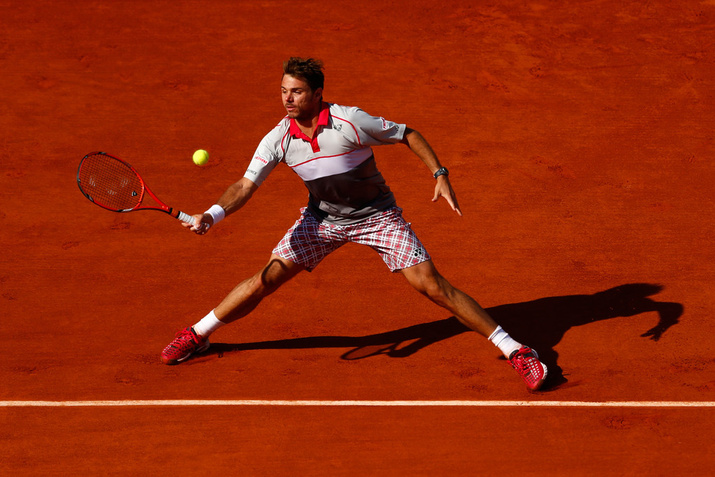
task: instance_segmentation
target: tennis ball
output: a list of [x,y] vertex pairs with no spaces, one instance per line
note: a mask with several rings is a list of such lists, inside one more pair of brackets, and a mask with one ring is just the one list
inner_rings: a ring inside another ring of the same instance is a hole
[[209,156],[207,151],[202,149],[198,149],[200,150],[195,151],[193,155],[193,162],[197,165],[201,166],[205,165],[208,161],[209,160]]

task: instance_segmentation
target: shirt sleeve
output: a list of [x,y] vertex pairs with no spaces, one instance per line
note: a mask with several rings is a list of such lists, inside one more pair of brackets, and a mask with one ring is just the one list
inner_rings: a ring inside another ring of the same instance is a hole
[[407,125],[393,122],[381,117],[375,117],[358,108],[352,108],[351,113],[351,122],[355,125],[357,134],[362,145],[367,146],[375,146],[385,144],[393,144],[402,141]]
[[280,139],[276,140],[276,130],[273,130],[262,139],[257,148],[245,172],[244,177],[252,181],[259,187],[265,179],[280,161],[280,157],[277,153],[280,147]]

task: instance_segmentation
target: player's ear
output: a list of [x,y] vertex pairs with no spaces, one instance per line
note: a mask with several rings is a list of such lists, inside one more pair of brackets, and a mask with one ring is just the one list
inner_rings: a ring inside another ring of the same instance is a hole
[[320,87],[315,90],[314,95],[318,98],[319,98],[322,103],[323,97],[323,89],[324,88]]

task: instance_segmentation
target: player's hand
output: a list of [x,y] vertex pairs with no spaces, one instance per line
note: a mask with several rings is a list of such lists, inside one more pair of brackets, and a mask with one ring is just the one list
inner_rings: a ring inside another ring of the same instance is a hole
[[463,215],[460,208],[454,191],[452,188],[447,176],[443,175],[437,178],[437,183],[435,187],[435,193],[432,201],[437,202],[443,196],[450,206],[459,216]]
[[193,223],[181,223],[184,227],[189,229],[199,235],[204,235],[210,229],[213,224],[213,219],[210,214],[203,213],[205,214],[197,214],[192,216],[194,220]]

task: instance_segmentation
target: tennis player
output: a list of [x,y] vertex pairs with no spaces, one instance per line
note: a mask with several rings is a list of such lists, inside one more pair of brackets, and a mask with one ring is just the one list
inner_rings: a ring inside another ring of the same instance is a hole
[[436,182],[432,201],[443,199],[456,214],[463,215],[445,169],[421,133],[404,125],[370,115],[358,108],[329,103],[323,100],[324,77],[322,62],[313,59],[291,58],[284,65],[281,87],[282,102],[287,114],[261,141],[243,177],[228,188],[215,204],[202,214],[194,215],[194,224],[183,224],[196,234],[204,234],[226,217],[243,207],[277,164],[283,162],[303,180],[309,192],[308,205],[300,210],[300,216],[274,249],[266,265],[254,275],[237,285],[216,308],[195,324],[177,333],[176,338],[162,351],[162,361],[167,364],[177,364],[209,348],[209,336],[220,327],[246,316],[266,297],[303,270],[312,271],[327,255],[349,242],[367,245],[378,253],[392,272],[400,272],[415,289],[456,316],[463,324],[487,338],[503,353],[531,390],[540,389],[548,372],[534,350],[512,339],[473,298],[452,286],[437,270],[427,251],[403,217],[393,194],[377,168],[372,147],[385,144],[405,144],[428,168]]

